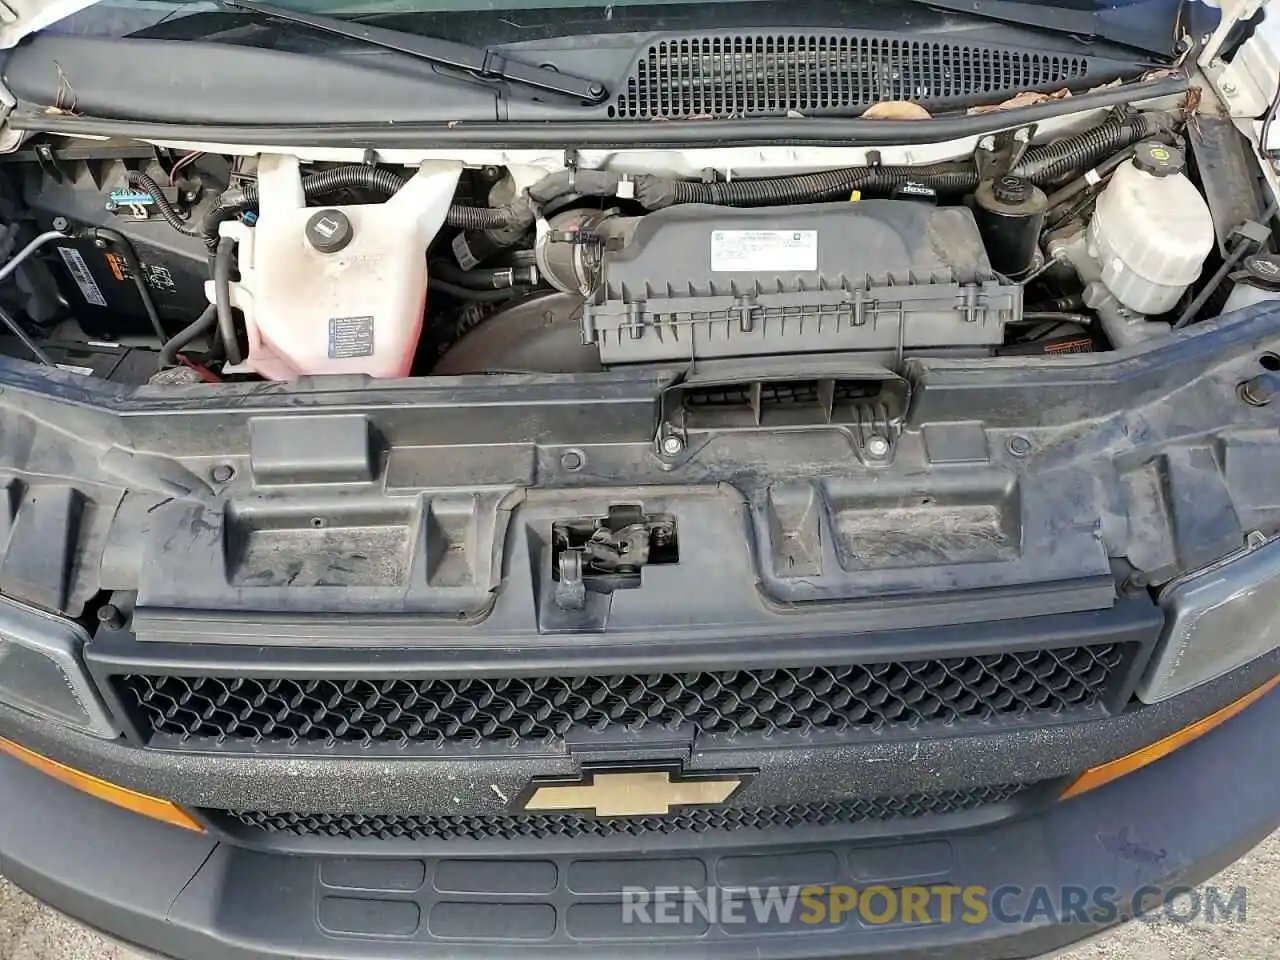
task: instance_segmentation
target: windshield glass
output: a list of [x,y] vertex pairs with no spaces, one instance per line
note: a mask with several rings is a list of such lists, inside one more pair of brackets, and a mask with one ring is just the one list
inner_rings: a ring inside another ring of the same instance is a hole
[[[680,29],[681,9],[717,6],[727,20],[746,8],[783,8],[796,23],[813,21],[814,8],[825,6],[855,22],[841,23],[846,26],[889,26],[882,18],[892,15],[896,21],[905,4],[870,0],[825,4],[818,0],[792,5],[771,0],[612,0],[606,5],[597,0],[282,0],[276,5],[310,13],[354,19],[383,18],[405,15],[405,23],[394,23],[398,29],[412,29],[412,16],[448,13],[495,14],[507,11],[574,10],[573,22],[596,21],[606,25],[616,18],[652,20],[653,16],[629,17],[627,11],[639,13],[645,8],[659,7],[676,10],[659,18],[668,22],[657,29]],[[49,32],[103,36],[125,36],[196,15],[244,16],[211,0],[104,0],[47,28]],[[1098,14],[1108,22],[1168,30],[1178,21],[1182,0],[1027,0],[1033,5]],[[775,10],[768,20],[778,20]],[[748,14],[748,21],[759,18]]]

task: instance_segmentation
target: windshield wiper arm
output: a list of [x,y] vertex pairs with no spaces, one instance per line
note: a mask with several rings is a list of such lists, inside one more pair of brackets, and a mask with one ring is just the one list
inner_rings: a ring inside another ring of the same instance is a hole
[[253,0],[222,0],[226,5],[408,55],[427,62],[468,72],[483,78],[506,81],[594,103],[602,102],[607,96],[606,86],[598,81],[515,60],[496,50],[430,37],[286,9]]
[[1027,2],[1023,0],[912,0],[936,9],[967,14],[981,18],[1046,30],[1056,33],[1101,40],[1164,56],[1170,55],[1173,44],[1172,35],[1167,47],[1162,49],[1155,45],[1150,37],[1116,24],[1104,22],[1096,11],[1063,7],[1044,2]]

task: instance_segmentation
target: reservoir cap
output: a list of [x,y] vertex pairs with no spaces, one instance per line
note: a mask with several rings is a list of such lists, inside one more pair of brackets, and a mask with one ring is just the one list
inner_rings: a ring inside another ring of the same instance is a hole
[[1280,291],[1280,256],[1264,254],[1260,254],[1247,258],[1242,265],[1248,280],[1255,286],[1272,291]]
[[1185,167],[1185,158],[1181,150],[1158,142],[1147,141],[1136,145],[1133,163],[1137,169],[1154,177],[1161,178],[1182,172]]
[[993,185],[993,194],[997,200],[1007,204],[1020,204],[1025,203],[1032,198],[1032,185],[1026,178],[1012,175],[1005,175],[996,180]]
[[339,252],[350,243],[354,234],[350,221],[344,213],[335,209],[324,209],[315,213],[306,223],[305,234],[308,241],[318,252],[327,254]]

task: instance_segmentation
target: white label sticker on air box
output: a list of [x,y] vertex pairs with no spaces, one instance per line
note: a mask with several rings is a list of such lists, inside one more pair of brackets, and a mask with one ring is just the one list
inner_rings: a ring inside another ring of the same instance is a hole
[[728,230],[711,232],[711,269],[716,272],[747,271],[772,273],[783,272],[812,272],[818,269],[818,232],[813,230],[755,230],[745,231]]
[[58,247],[58,251],[65,263],[69,271],[87,302],[100,307],[107,307],[107,302],[80,252],[74,248]]

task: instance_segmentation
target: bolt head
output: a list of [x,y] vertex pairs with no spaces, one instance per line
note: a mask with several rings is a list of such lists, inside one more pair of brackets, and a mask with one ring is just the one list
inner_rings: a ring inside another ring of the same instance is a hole
[[1227,96],[1233,96],[1236,94],[1237,90],[1236,86],[1230,82],[1223,82],[1220,88],[1222,93]]
[[1257,407],[1266,406],[1271,402],[1273,395],[1269,385],[1264,377],[1258,376],[1239,384],[1237,390],[1239,398],[1248,405]]
[[218,464],[213,467],[210,472],[210,478],[216,483],[225,483],[231,480],[235,474],[235,468],[229,464]]
[[563,469],[570,471],[576,471],[582,468],[585,462],[585,455],[580,451],[575,449],[565,451],[560,458],[560,462]]
[[891,447],[889,441],[885,438],[875,434],[866,441],[866,451],[868,455],[876,459],[882,459],[888,455]]
[[114,630],[119,629],[124,623],[124,619],[119,609],[112,604],[105,604],[97,610],[97,619],[104,628]]
[[681,453],[684,448],[684,441],[677,435],[672,434],[664,438],[661,445],[662,452],[668,456],[675,456]]
[[1024,456],[1030,452],[1032,445],[1029,439],[1020,435],[1015,435],[1008,440],[1007,444],[1007,448],[1012,455],[1019,457]]

